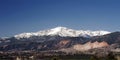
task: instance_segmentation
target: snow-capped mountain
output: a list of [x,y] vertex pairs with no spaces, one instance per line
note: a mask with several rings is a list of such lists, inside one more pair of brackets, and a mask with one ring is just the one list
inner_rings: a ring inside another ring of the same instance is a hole
[[111,32],[105,31],[95,31],[85,30],[87,31],[81,30],[77,30],[69,29],[65,27],[57,27],[52,29],[46,30],[35,32],[27,33],[23,33],[13,36],[18,39],[23,38],[28,38],[32,36],[50,36],[48,35],[53,36],[58,35],[64,37],[68,37],[66,36],[73,37],[80,37],[78,36],[86,37],[99,36],[104,35],[109,33]]

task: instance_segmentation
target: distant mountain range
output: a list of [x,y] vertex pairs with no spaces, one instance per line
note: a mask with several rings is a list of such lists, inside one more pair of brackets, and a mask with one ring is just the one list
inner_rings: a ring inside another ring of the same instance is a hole
[[110,50],[113,50],[117,48],[120,48],[120,33],[119,31],[117,32],[100,31],[95,31],[85,30],[87,31],[81,30],[77,30],[69,29],[65,27],[57,27],[52,29],[40,31],[39,32],[23,33],[19,34],[12,37],[6,38],[0,38],[0,51],[27,51],[31,50],[38,51],[43,51],[54,50],[66,52],[81,51],[88,51],[92,49],[106,48]]
[[27,33],[23,33],[13,36],[18,39],[23,38],[29,38],[33,36],[53,36],[57,35],[63,37],[80,37],[78,36],[86,37],[99,36],[104,35],[109,33],[111,32],[105,31],[95,31],[85,30],[87,31],[81,30],[77,30],[69,29],[65,27],[57,27],[52,29],[46,30],[35,32]]

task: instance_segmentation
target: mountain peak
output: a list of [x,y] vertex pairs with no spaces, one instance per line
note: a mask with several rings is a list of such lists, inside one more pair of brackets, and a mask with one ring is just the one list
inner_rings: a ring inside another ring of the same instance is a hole
[[54,28],[52,29],[68,29],[65,27],[59,26]]
[[67,30],[69,28],[63,27],[57,27],[50,30],[58,31]]
[[77,37],[81,36],[86,37],[99,36],[104,35],[109,33],[111,32],[105,31],[95,31],[85,30],[87,31],[81,30],[75,30],[64,27],[58,26],[60,27],[57,27],[52,29],[40,31],[39,32],[25,33],[20,34],[13,36],[17,38],[17,39],[22,38],[28,38],[32,36],[50,36],[48,35],[53,36],[58,35],[64,37],[68,36],[71,37]]

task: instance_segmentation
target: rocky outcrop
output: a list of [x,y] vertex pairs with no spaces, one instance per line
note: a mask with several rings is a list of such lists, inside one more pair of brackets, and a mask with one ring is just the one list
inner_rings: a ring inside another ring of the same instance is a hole
[[103,41],[104,42],[99,42],[95,41],[97,42],[88,42],[84,44],[77,44],[73,46],[73,49],[80,51],[85,51],[91,49],[97,48],[106,47],[110,45],[108,43]]

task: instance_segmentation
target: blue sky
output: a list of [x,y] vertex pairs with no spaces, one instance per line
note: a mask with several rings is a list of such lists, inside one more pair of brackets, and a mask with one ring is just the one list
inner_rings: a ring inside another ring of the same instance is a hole
[[100,30],[115,31],[119,31],[120,29],[120,0],[0,0],[0,37],[4,37],[7,36],[7,37],[24,32],[32,32],[47,29],[53,28],[58,26],[62,26],[74,29],[92,30]]

